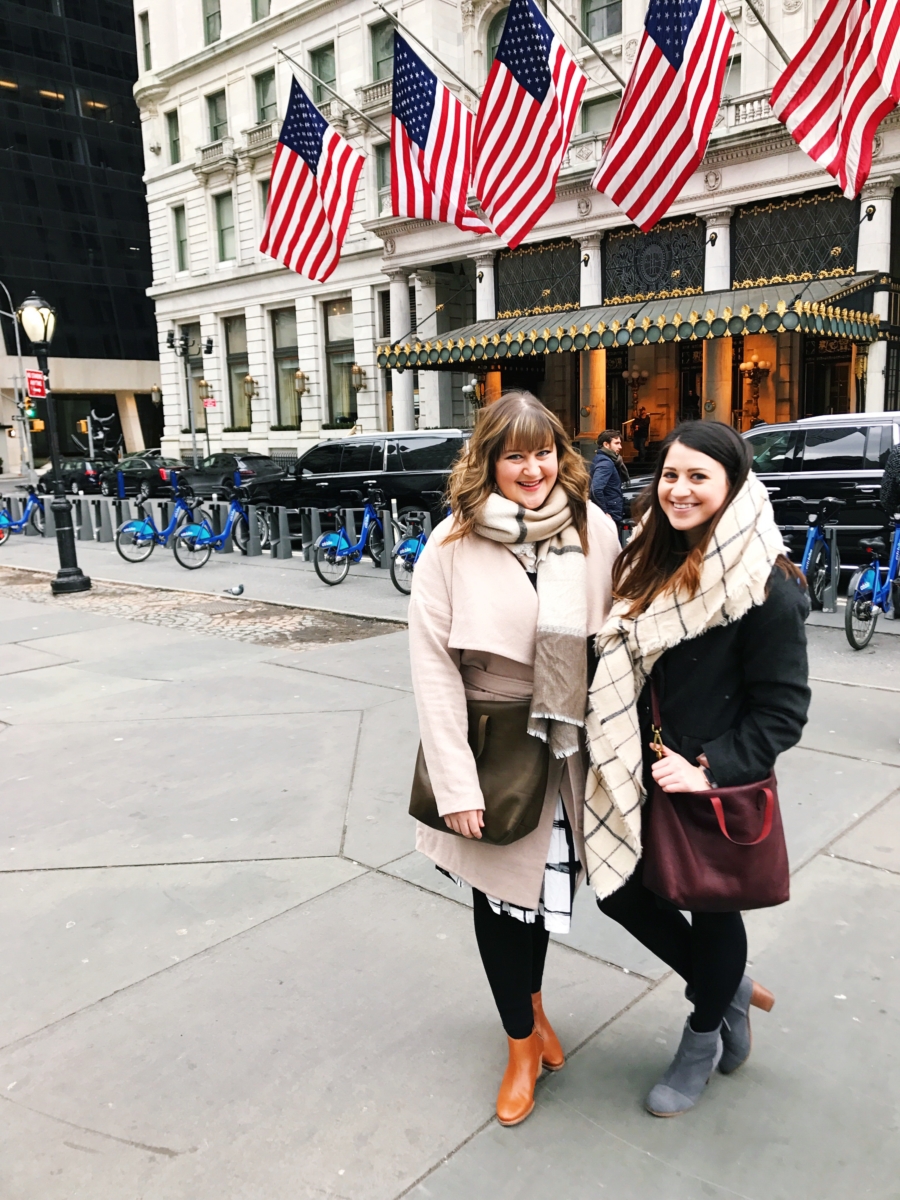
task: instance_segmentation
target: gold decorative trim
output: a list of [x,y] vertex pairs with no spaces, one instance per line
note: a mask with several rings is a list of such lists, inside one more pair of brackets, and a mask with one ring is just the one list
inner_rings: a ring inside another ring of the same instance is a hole
[[563,311],[574,311],[580,309],[581,305],[577,302],[560,302],[551,305],[522,309],[497,311],[497,319],[514,318],[529,315],[538,315]]
[[817,273],[805,272],[797,274],[791,273],[770,277],[761,277],[756,279],[734,280],[731,289],[736,290],[773,285],[773,284],[807,282],[818,279],[839,278],[857,274],[854,264],[847,268],[837,268],[830,270],[822,270]]
[[806,207],[822,202],[832,202],[844,198],[840,191],[816,192],[767,203],[761,202],[740,206],[737,218],[742,219],[747,216],[786,210],[792,208]]
[[681,289],[674,289],[645,294],[641,293],[611,297],[604,299],[604,306],[610,306],[640,302],[657,299],[661,300],[703,294],[703,288],[698,286]]
[[526,256],[559,250],[577,248],[573,239],[569,238],[561,241],[533,244],[521,246],[514,249],[504,248],[497,252],[498,258],[509,258]]
[[[699,216],[680,220],[661,223],[656,229],[661,232],[673,229],[691,228],[700,226],[701,222]],[[628,238],[646,237],[647,235],[642,230],[635,228],[624,228],[610,232],[606,235],[608,241],[621,240]]]

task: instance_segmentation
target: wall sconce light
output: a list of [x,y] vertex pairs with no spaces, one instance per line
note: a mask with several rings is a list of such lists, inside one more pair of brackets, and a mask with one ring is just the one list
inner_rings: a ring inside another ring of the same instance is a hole
[[587,252],[585,252],[582,258],[582,264],[586,267],[590,262],[590,254]]
[[159,407],[162,402],[162,391],[160,385],[152,385],[150,391],[151,400],[155,406]]
[[357,393],[364,389],[365,385],[365,371],[357,364],[355,363],[351,366],[350,377],[351,386]]
[[622,371],[622,377],[626,384],[630,386],[632,395],[632,403],[636,405],[640,387],[646,384],[649,378],[649,371],[633,369]]
[[154,142],[149,145],[149,151],[155,155],[159,155],[161,152],[161,146],[159,142]]
[[243,393],[245,398],[250,401],[259,395],[257,383],[253,377],[248,374],[243,381]]
[[482,283],[484,279],[484,271],[480,269],[477,273],[477,279],[478,283]]
[[473,374],[468,383],[462,386],[462,392],[467,401],[475,408],[481,408],[484,402],[484,391],[485,387],[484,380]]
[[707,245],[714,246],[716,245],[718,239],[718,235],[716,231],[712,231],[709,236],[706,243]]
[[752,422],[759,417],[759,395],[760,383],[768,376],[773,364],[767,360],[761,360],[758,355],[754,353],[749,360],[741,363],[739,368],[745,378],[750,384],[750,397],[746,412]]
[[211,355],[213,350],[213,340],[210,335],[205,341],[203,353],[207,355]]
[[302,370],[297,370],[294,375],[293,385],[295,393],[298,397],[302,397],[306,393],[308,385],[308,378]]
[[210,398],[210,384],[203,377],[198,381],[197,388],[197,393],[199,398],[204,401]]
[[859,223],[860,225],[864,221],[871,222],[875,216],[876,210],[876,206],[872,204],[867,206]]

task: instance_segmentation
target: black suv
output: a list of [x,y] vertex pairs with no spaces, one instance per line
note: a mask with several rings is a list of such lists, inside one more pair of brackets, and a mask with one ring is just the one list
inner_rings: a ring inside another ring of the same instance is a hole
[[[829,495],[845,501],[838,517],[838,545],[844,569],[861,563],[860,538],[885,533],[888,519],[879,502],[881,478],[890,449],[900,441],[900,412],[847,414],[807,418],[795,423],[758,427],[744,435],[753,448],[754,469],[768,489],[779,525],[807,527],[808,505],[783,502],[797,496],[814,503]],[[801,557],[805,534],[800,528],[790,531],[794,559]]]
[[[845,501],[838,518],[838,543],[842,566],[848,569],[861,563],[860,538],[885,533],[888,520],[878,501],[883,468],[892,446],[900,442],[900,412],[844,414],[807,418],[791,423],[758,426],[743,435],[753,448],[754,470],[767,487],[779,526],[797,528],[786,531],[795,560],[801,558],[810,508],[805,504],[783,502],[798,496],[814,504],[828,495]],[[636,478],[624,489],[626,509],[650,481],[651,474]]]
[[347,490],[357,490],[363,495],[372,487],[378,487],[388,501],[396,500],[399,514],[414,509],[431,511],[433,520],[441,519],[442,499],[451,465],[465,445],[470,432],[458,429],[435,429],[403,433],[381,433],[320,442],[300,458],[283,483],[283,503],[292,508],[314,507],[327,510],[348,505]]

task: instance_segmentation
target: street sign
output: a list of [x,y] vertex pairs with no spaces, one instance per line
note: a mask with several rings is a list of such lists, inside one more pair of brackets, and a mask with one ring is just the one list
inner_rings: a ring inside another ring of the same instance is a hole
[[25,372],[26,378],[26,387],[28,395],[33,399],[42,398],[46,398],[46,382],[43,372],[39,370],[29,370]]
[[205,398],[203,402],[204,409],[216,409],[216,400],[213,398]]

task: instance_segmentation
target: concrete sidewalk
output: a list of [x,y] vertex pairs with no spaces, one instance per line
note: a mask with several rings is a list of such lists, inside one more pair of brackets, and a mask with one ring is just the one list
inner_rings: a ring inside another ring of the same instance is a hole
[[4,1200],[400,1200],[535,1200],[610,1196],[618,1200],[844,1200],[848,1194],[896,1200],[900,1155],[896,1136],[900,950],[900,707],[897,697],[900,642],[881,634],[855,655],[837,630],[810,629],[814,705],[804,741],[778,765],[794,875],[792,903],[748,917],[754,973],[777,993],[776,1009],[756,1017],[754,1055],[735,1077],[716,1077],[698,1109],[677,1121],[653,1120],[640,1101],[671,1055],[687,1010],[678,982],[580,893],[574,933],[550,946],[545,1003],[571,1059],[563,1072],[540,1083],[537,1110],[523,1127],[502,1130],[491,1117],[506,1048],[476,952],[466,898],[415,853],[406,804],[417,735],[404,632],[297,653],[83,611],[23,601],[8,587],[0,596],[0,937],[7,986],[2,991],[0,1194]]

